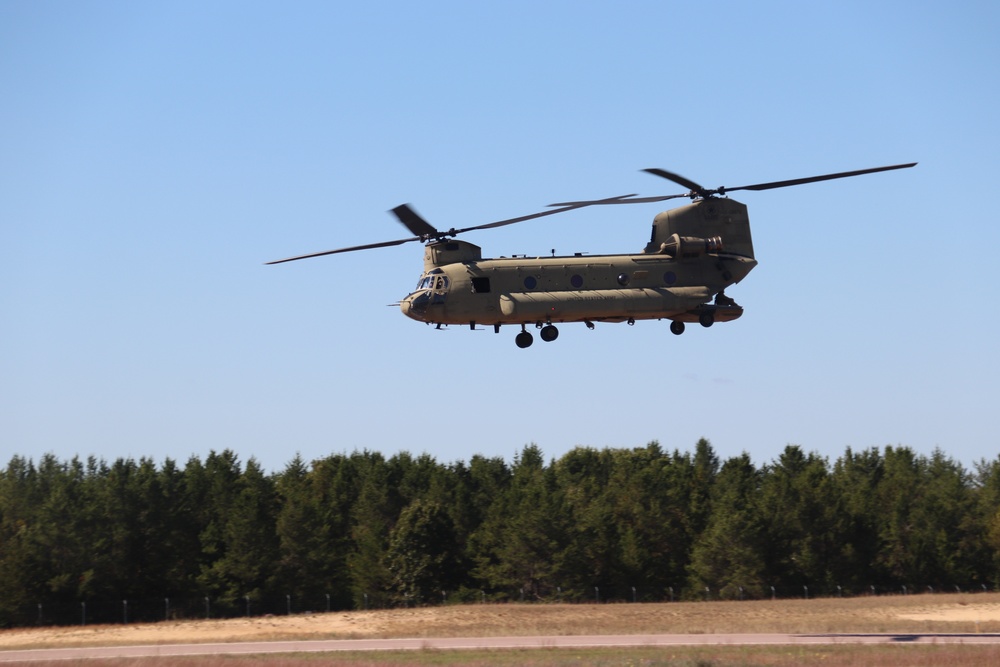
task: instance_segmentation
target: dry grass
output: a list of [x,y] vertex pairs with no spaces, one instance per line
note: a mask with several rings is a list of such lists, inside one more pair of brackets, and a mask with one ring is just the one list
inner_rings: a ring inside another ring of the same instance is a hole
[[[771,601],[585,605],[472,605],[223,620],[171,622],[148,624],[22,629],[0,631],[0,650],[17,648],[296,639],[608,634],[777,633],[1000,633],[1000,594],[955,594],[885,597]],[[793,665],[819,663],[836,666],[961,664],[965,665],[1000,665],[1000,647],[907,646],[638,648],[577,651],[572,649],[476,653],[444,651],[375,654],[172,659],[171,664],[198,666],[289,665],[323,664],[344,665],[624,665]],[[114,665],[147,664],[143,661],[116,660]]]
[[53,667],[109,665],[116,667],[155,667],[168,664],[173,667],[315,667],[320,664],[331,667],[623,667],[795,667],[805,665],[822,665],[826,667],[940,667],[944,665],[960,665],[964,667],[996,667],[1000,662],[1000,647],[953,646],[736,647],[700,647],[571,650],[567,649],[514,650],[473,652],[463,651],[437,651],[299,655],[295,656],[217,657],[198,657],[37,662],[31,664],[36,667]]
[[608,634],[813,633],[1000,633],[1000,594],[951,594],[937,595],[770,601],[582,605],[552,604],[469,605],[199,621],[179,621],[143,624],[14,629],[0,632],[0,649],[36,646],[64,646],[299,639]]

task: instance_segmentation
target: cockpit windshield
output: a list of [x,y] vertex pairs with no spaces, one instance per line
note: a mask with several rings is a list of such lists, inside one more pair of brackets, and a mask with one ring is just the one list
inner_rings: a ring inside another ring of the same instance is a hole
[[427,289],[431,289],[437,291],[447,291],[449,284],[448,278],[446,276],[438,274],[439,275],[426,275],[421,278],[416,288],[416,291]]

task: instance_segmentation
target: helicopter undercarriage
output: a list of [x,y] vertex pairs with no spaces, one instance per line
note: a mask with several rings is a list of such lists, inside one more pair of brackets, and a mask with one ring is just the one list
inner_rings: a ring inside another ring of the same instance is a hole
[[[706,329],[717,322],[728,322],[739,318],[743,313],[743,308],[730,298],[721,293],[716,298],[714,304],[705,304],[685,312],[665,318],[661,317],[655,319],[671,319],[670,330],[674,335],[681,335],[686,329],[686,323],[697,323]],[[530,347],[534,341],[534,335],[527,329],[530,325],[534,326],[543,342],[553,342],[559,337],[559,330],[550,320],[520,323],[521,330],[515,337],[515,344],[522,349]],[[592,331],[595,327],[595,322],[619,323],[624,322],[631,326],[638,321],[633,317],[615,317],[613,318],[597,318],[580,320]],[[494,333],[499,333],[503,324],[513,323],[493,323]],[[476,330],[477,322],[468,322],[471,329]],[[438,323],[435,328],[441,329],[445,325]]]

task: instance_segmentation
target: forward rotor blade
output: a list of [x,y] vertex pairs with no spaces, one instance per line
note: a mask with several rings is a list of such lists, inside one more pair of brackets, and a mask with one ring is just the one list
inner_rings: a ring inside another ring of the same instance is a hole
[[423,240],[420,236],[416,237],[349,247],[303,255],[267,262],[265,264],[270,265],[310,258],[334,254],[394,246],[410,242]]
[[494,228],[581,208],[592,204],[611,203],[616,200],[634,196],[635,195],[623,195],[618,197],[566,205],[555,209],[518,217],[460,229],[453,228],[444,232],[438,230],[428,223],[407,204],[398,206],[390,211],[409,229],[418,235],[414,237],[349,247],[291,257],[264,263],[269,265],[341,253],[395,246],[414,241],[426,241],[432,239],[439,239],[475,230]]
[[809,183],[836,179],[892,170],[914,167],[917,163],[910,163],[838,173],[759,184],[728,188],[720,188],[721,191],[727,192],[741,190],[746,190],[759,191],[792,186]]
[[689,189],[690,192],[698,194],[705,198],[707,190],[700,185],[680,175],[662,169],[651,168],[641,170],[643,171],[664,178]]
[[418,214],[407,204],[403,204],[390,210],[404,226],[415,235],[422,237],[432,237],[439,233],[437,229],[431,225]]

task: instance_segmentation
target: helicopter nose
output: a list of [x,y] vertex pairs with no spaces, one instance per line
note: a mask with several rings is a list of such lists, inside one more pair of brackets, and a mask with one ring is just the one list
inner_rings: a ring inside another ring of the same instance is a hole
[[430,294],[425,291],[417,294],[411,294],[401,302],[401,309],[405,315],[413,319],[421,321],[425,319],[427,309],[430,302]]

